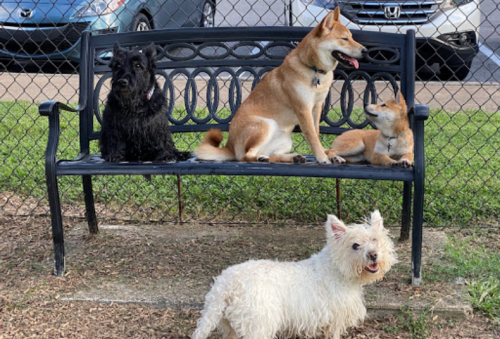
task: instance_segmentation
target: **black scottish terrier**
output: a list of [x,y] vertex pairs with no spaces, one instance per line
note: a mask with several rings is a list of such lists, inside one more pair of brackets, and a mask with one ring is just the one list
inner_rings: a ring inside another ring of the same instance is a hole
[[167,109],[167,102],[156,80],[155,74],[156,66],[156,49],[154,43],[142,51],[122,49],[117,42],[113,50],[113,56],[110,62],[112,73],[111,89],[103,113],[102,129],[99,143],[102,156],[105,161],[115,162],[126,161],[179,161],[186,160],[191,156],[189,152],[181,152],[177,150],[171,137],[168,126]]

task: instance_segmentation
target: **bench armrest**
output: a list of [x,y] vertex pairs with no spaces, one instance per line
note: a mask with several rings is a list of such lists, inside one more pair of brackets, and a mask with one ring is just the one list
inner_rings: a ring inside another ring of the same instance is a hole
[[40,104],[39,107],[39,113],[41,116],[45,116],[49,117],[55,114],[58,114],[60,110],[62,110],[72,112],[78,112],[82,111],[85,107],[85,103],[83,104],[79,104],[74,108],[60,102],[54,101],[48,100],[50,101],[45,101]]
[[414,114],[416,120],[427,120],[429,116],[429,107],[426,105],[416,105],[412,107],[410,111],[410,114]]
[[55,101],[44,101],[39,106],[39,114],[42,116],[47,116],[49,120],[49,132],[46,151],[45,152],[45,159],[46,161],[45,166],[47,178],[56,176],[55,175],[56,156],[59,142],[60,128],[60,110],[75,112],[80,112],[85,108],[85,104],[78,104],[78,106],[74,108],[62,103]]
[[413,128],[414,138],[414,158],[415,180],[415,187],[422,187],[425,180],[425,135],[424,130],[425,126],[424,122],[428,119],[429,115],[429,107],[426,105],[416,105],[409,111],[413,114],[415,119]]

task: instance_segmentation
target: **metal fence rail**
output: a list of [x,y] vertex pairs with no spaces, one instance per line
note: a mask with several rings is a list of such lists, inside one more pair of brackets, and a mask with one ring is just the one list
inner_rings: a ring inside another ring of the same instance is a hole
[[[412,27],[418,34],[416,102],[431,106],[431,115],[426,125],[426,143],[427,169],[425,223],[429,226],[498,226],[500,218],[500,156],[500,4],[495,0],[214,0],[82,0],[29,2],[9,0],[0,4],[0,206],[3,214],[16,215],[48,214],[48,210],[43,170],[43,156],[47,135],[46,120],[38,117],[37,103],[50,99],[76,104],[78,96],[78,43],[82,31],[89,30],[94,34],[111,34],[122,31],[201,26],[313,26],[332,8],[340,5],[343,23],[352,29],[403,32]],[[147,181],[140,177],[96,177],[98,213],[102,218],[136,220],[179,221],[177,192],[181,187],[183,206],[183,221],[224,222],[313,222],[341,208],[346,220],[358,220],[374,207],[379,207],[393,226],[400,220],[400,183],[342,180],[339,187],[334,180],[259,177],[251,178],[196,176],[176,177],[166,176]],[[80,183],[66,177],[61,182],[65,215],[84,216]],[[66,146],[60,157],[69,158],[77,155],[78,118],[65,113],[62,117],[64,131],[61,142]],[[176,80],[175,104],[182,115],[183,103],[177,99],[186,86],[186,79],[180,74]],[[201,140],[197,137],[176,139],[179,148],[192,151]],[[220,81],[221,94],[228,98],[219,108],[223,114],[229,106],[229,85],[221,74]],[[295,148],[307,153],[309,148],[301,137],[296,137]],[[332,95],[331,114],[335,114],[339,101]],[[241,82],[252,84],[252,76],[241,75]],[[343,85],[340,78],[331,89],[333,94]],[[388,91],[380,90],[379,99],[387,99]],[[363,95],[354,85],[355,95]],[[327,148],[331,139],[322,141]],[[207,84],[198,86],[201,92]]]

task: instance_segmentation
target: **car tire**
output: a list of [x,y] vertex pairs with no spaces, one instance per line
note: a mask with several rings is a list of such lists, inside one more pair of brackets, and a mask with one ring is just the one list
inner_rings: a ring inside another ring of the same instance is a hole
[[142,13],[138,13],[135,17],[132,23],[132,31],[145,31],[150,30],[152,29],[151,24],[149,19],[146,15]]
[[211,0],[206,0],[203,5],[202,10],[202,15],[200,23],[200,27],[215,27],[215,15],[216,9],[215,2]]
[[470,71],[472,60],[468,61],[466,61],[463,65],[457,68],[455,67],[451,67],[445,64],[440,67],[440,77],[439,75],[440,80],[447,81],[463,81],[468,75]]

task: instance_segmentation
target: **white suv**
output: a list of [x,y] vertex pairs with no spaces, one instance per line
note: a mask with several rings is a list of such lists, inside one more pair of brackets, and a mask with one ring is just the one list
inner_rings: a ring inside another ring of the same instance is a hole
[[424,77],[430,66],[437,63],[439,67],[438,77],[443,80],[463,80],[468,75],[473,58],[478,52],[478,40],[480,20],[480,13],[478,0],[289,0],[285,7],[285,16],[289,25],[296,26],[315,26],[326,15],[327,11],[339,6],[341,10],[341,22],[350,29],[405,33],[409,29],[415,29],[417,38],[417,48],[416,69],[419,76]]

